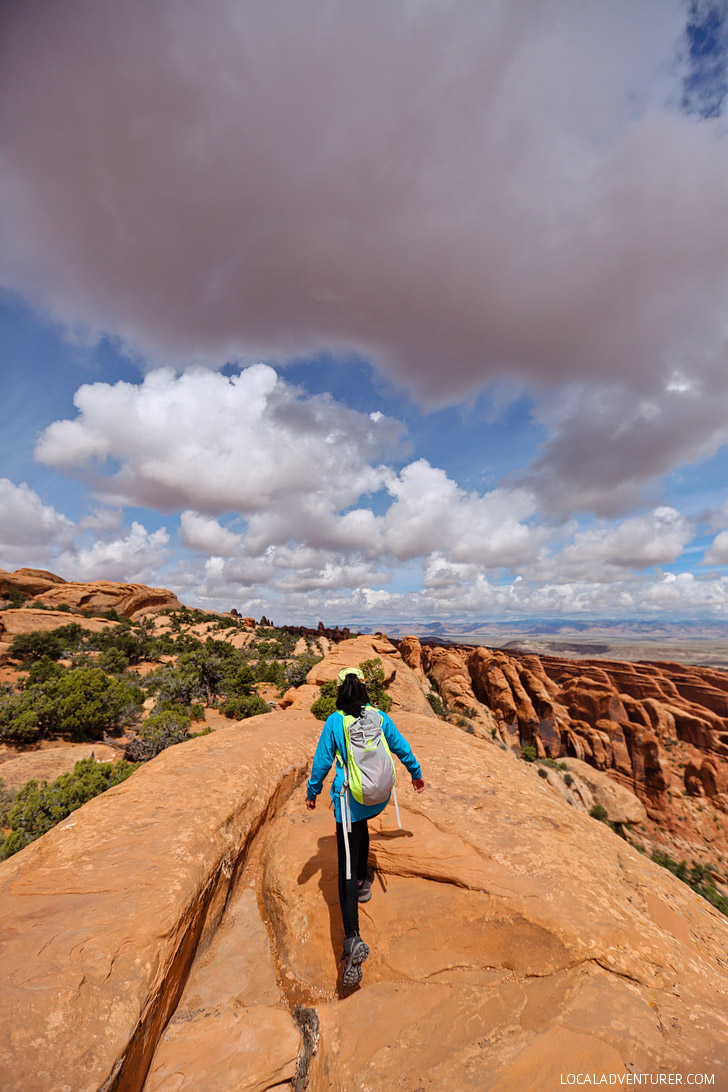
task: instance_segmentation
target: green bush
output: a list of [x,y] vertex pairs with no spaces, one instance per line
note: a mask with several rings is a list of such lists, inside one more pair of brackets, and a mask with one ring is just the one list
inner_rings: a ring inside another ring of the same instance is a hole
[[8,816],[16,797],[16,792],[6,786],[4,780],[0,777],[0,828],[5,828],[8,824]]
[[375,707],[386,713],[392,708],[392,699],[386,692],[383,666],[380,657],[361,662],[359,666],[363,673],[369,696],[370,703]]
[[111,763],[97,763],[92,757],[76,763],[73,771],[63,774],[51,783],[30,781],[19,790],[7,816],[10,833],[0,845],[0,859],[6,859],[45,833],[75,810],[94,797],[125,780],[137,767],[126,761]]
[[118,647],[107,647],[100,655],[98,661],[99,667],[106,672],[112,674],[122,674],[129,668],[130,664],[128,656]]
[[246,696],[234,696],[227,699],[220,705],[220,713],[231,719],[241,720],[270,711],[270,706],[260,697],[256,693]]
[[431,707],[438,717],[445,717],[445,708],[439,695],[434,691],[432,691],[427,694],[427,699]]
[[55,705],[57,716],[56,730],[62,734],[69,734],[74,740],[100,739],[105,732],[120,727],[125,720],[133,719],[138,713],[143,701],[143,693],[139,688],[116,679],[110,679],[99,667],[82,667],[66,672],[50,684],[52,688],[51,699]]
[[310,652],[306,652],[296,657],[292,663],[287,666],[285,674],[288,686],[296,688],[304,684],[310,671],[316,663],[320,662],[323,657]]
[[311,713],[318,719],[324,721],[336,710],[336,698],[338,687],[336,680],[329,680],[320,685],[320,696],[313,703],[310,708]]
[[137,735],[127,748],[126,757],[133,762],[147,761],[168,747],[192,738],[189,731],[191,723],[190,718],[181,710],[166,709],[158,711],[149,716],[137,730]]
[[61,665],[47,656],[41,656],[40,658],[31,662],[28,673],[23,680],[23,687],[26,689],[44,684],[55,678],[60,677],[66,669]]
[[694,860],[690,869],[685,860],[678,862],[674,860],[667,854],[655,851],[652,855],[652,860],[670,871],[679,879],[685,883],[724,914],[728,915],[728,899],[718,891],[710,869],[709,869]]
[[28,633],[16,635],[13,639],[9,652],[11,658],[25,663],[38,660],[44,657],[54,661],[60,659],[64,650],[64,645],[53,631],[36,630]]
[[527,762],[531,763],[535,762],[538,756],[536,747],[532,745],[527,745],[522,748],[520,754],[521,759]]
[[606,822],[608,815],[607,809],[601,805],[597,804],[592,807],[589,813],[591,817],[599,821]]

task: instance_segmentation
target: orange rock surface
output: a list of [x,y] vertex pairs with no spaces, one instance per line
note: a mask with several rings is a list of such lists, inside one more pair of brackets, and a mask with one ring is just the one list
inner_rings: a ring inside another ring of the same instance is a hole
[[158,611],[167,608],[180,609],[182,605],[174,594],[166,589],[152,588],[139,584],[127,584],[109,581],[81,582],[70,582],[42,570],[20,569],[10,573],[0,569],[0,596],[7,597],[12,588],[24,595],[28,601],[53,608],[66,607],[75,612],[88,611],[96,615],[114,609],[118,614],[131,618],[138,614]]
[[[0,1021],[0,1086],[8,1092],[111,1092],[206,1092],[306,1088],[311,1092],[473,1092],[553,1092],[565,1073],[643,1074],[714,1073],[714,1089],[728,1088],[728,924],[717,910],[597,821],[578,811],[506,748],[402,703],[418,676],[378,638],[367,638],[386,660],[401,704],[395,718],[422,764],[428,790],[419,796],[403,785],[401,831],[390,806],[372,824],[373,898],[361,907],[360,929],[371,950],[362,985],[347,995],[336,977],[342,939],[333,819],[323,794],[314,812],[304,809],[304,783],[321,726],[303,707],[290,707],[172,747],[0,866]],[[321,679],[362,658],[362,640],[341,643],[317,669]],[[543,677],[539,698],[518,675],[535,715],[561,716]],[[511,713],[499,677],[493,687],[505,716]],[[502,679],[510,680],[519,666],[497,663]],[[511,694],[516,715],[528,708],[522,693]]]
[[473,723],[492,721],[503,744],[517,752],[531,744],[542,758],[560,759],[571,756],[606,775],[641,800],[647,815],[637,825],[636,839],[678,858],[715,866],[728,850],[728,674],[719,670],[668,663],[625,663],[605,661],[579,661],[466,646],[424,647],[411,637],[399,643],[410,666],[421,671],[455,712],[463,707],[459,696],[471,692],[476,703]]

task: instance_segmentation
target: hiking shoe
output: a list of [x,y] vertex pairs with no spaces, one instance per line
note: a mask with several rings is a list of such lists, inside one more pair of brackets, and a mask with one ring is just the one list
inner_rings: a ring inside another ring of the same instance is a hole
[[344,939],[344,948],[341,960],[344,964],[342,981],[345,986],[353,986],[359,984],[362,978],[362,970],[361,965],[369,954],[369,948],[357,934]]
[[358,901],[362,903],[367,902],[371,899],[372,892],[371,887],[374,875],[374,871],[372,867],[368,865],[366,879],[358,882]]

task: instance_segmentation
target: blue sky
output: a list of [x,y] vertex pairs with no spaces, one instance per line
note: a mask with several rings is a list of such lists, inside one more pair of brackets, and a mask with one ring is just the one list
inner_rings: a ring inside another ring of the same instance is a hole
[[291,621],[370,624],[539,617],[722,618],[728,614],[728,379],[725,296],[728,285],[727,3],[553,1],[492,6],[463,0],[385,6],[317,0],[305,14],[293,3],[262,5],[216,0],[203,14],[178,0],[105,6],[72,0],[49,19],[49,2],[4,8],[0,53],[0,148],[6,181],[0,196],[0,326],[3,387],[0,451],[0,567],[46,567],[69,579],[113,579],[171,586],[186,602]]

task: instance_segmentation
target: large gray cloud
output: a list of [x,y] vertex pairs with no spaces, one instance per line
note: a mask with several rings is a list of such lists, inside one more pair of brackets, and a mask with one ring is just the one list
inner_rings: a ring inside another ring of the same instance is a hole
[[[724,302],[728,285],[728,150],[720,119],[708,122],[678,113],[681,74],[674,58],[686,15],[680,1],[522,0],[506,4],[316,0],[312,3],[212,0],[203,7],[176,0],[67,0],[3,5],[0,62],[2,279],[77,331],[110,332],[155,361],[220,363],[229,357],[286,359],[321,347],[361,351],[428,400],[449,400],[501,380],[525,382],[539,393],[568,382],[618,392],[619,409],[593,426],[594,446],[608,444],[621,418],[622,442],[615,458],[584,462],[583,401],[562,417],[532,481],[550,507],[564,507],[547,481],[555,466],[561,499],[575,489],[571,506],[610,512],[631,503],[646,480],[694,454],[706,429],[705,415],[688,413],[654,436],[626,411],[642,399],[670,418],[670,392],[683,375],[697,379],[706,394],[726,399]],[[706,428],[719,443],[717,413]]]

